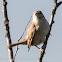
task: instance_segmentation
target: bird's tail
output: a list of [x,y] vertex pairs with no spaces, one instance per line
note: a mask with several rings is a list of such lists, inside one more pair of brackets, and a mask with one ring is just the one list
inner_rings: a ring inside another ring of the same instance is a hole
[[24,44],[22,45],[27,45],[27,43],[26,39],[23,40],[13,44],[10,44],[8,48],[11,48],[17,45]]

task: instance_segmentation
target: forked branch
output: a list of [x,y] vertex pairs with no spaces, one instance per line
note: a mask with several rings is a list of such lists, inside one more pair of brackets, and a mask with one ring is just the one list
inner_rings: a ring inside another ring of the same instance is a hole
[[56,13],[57,8],[62,4],[62,2],[61,0],[58,4],[57,1],[58,0],[54,0],[54,7],[51,14],[49,25],[50,25],[50,29],[48,35],[47,34],[46,39],[42,47],[43,50],[44,48],[43,52],[44,53],[40,52],[40,56],[39,57],[38,62],[42,62],[42,60],[44,56],[47,45],[48,39],[49,38],[52,27],[52,26],[54,22],[54,17]]

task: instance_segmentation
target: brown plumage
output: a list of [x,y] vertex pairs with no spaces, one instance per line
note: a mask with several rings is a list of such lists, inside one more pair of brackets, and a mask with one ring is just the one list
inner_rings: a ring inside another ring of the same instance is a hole
[[41,11],[34,11],[33,14],[33,19],[27,31],[27,34],[24,40],[18,42],[14,44],[12,44],[8,47],[10,48],[20,44],[27,45],[28,47],[29,48],[30,48],[32,44],[32,46],[38,45],[45,41],[45,38],[48,33],[50,28],[49,25],[49,24],[45,18]]

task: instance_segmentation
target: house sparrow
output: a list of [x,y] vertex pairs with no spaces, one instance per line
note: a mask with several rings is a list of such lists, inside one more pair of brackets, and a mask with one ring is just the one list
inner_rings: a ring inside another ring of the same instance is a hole
[[9,45],[9,48],[13,47],[20,44],[27,45],[29,49],[31,46],[36,46],[44,42],[47,34],[48,34],[50,28],[49,24],[45,18],[42,12],[40,11],[34,11],[33,14],[33,19],[27,31],[27,34],[24,40],[18,42],[13,44]]

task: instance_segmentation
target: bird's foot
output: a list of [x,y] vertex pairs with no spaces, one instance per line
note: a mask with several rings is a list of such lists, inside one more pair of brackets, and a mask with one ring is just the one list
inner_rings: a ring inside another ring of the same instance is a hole
[[36,45],[36,46],[43,54],[44,49],[40,48]]
[[6,46],[10,49],[13,48],[9,45],[10,46]]
[[40,48],[39,50],[43,53],[44,49]]

